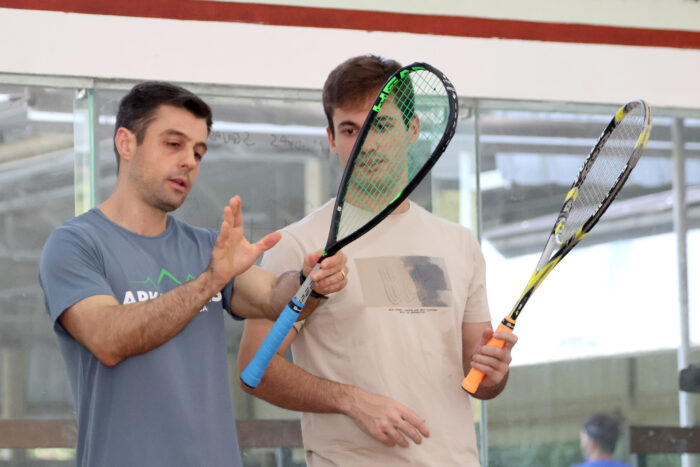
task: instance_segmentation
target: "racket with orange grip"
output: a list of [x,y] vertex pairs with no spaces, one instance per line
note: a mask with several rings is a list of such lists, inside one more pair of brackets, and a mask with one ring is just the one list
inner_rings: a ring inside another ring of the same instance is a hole
[[[530,297],[555,266],[587,235],[613,201],[633,170],[648,140],[651,129],[651,113],[647,104],[641,100],[634,100],[621,107],[607,126],[586,159],[568,193],[535,270],[523,292],[509,315],[504,318],[496,331],[512,332],[518,317]],[[479,370],[472,368],[462,383],[462,388],[472,394],[476,392],[485,375]],[[486,344],[502,348],[506,342],[502,340],[493,338]]]

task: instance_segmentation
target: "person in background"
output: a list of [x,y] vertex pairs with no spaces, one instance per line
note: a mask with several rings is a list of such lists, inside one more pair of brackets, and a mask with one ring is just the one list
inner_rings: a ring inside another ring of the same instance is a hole
[[614,459],[614,454],[615,448],[620,432],[620,423],[618,419],[610,415],[597,413],[590,416],[583,425],[580,431],[580,444],[582,455],[587,461],[574,467],[630,467],[629,464]]

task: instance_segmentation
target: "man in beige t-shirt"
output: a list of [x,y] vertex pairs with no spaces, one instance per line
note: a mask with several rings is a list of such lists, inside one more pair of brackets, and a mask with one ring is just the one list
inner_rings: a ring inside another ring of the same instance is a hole
[[[496,333],[507,344],[501,349],[484,345],[493,334],[486,298],[484,260],[476,238],[470,230],[440,218],[407,200],[370,232],[343,249],[348,258],[348,286],[322,304],[306,321],[295,324],[255,390],[243,386],[246,391],[283,408],[302,411],[302,429],[307,462],[311,466],[374,466],[397,465],[438,466],[479,466],[469,398],[459,384],[472,366],[487,374],[475,397],[486,400],[500,394],[506,383],[511,350],[517,339],[512,333]],[[323,100],[329,126],[327,131],[331,149],[344,165],[373,101],[384,81],[401,66],[395,62],[370,55],[349,59],[331,72],[324,86]],[[285,270],[325,244],[334,201],[330,201],[302,220],[283,229],[281,242],[263,257],[262,267],[274,271]],[[247,320],[239,354],[239,369],[245,367],[274,323],[263,320]],[[294,364],[282,357],[291,344]]]

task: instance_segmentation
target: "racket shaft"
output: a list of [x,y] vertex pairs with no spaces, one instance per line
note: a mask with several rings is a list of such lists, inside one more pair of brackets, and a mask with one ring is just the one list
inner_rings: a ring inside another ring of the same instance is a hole
[[252,388],[256,388],[260,381],[267,367],[286,337],[296,321],[304,305],[299,303],[293,298],[280,315],[260,346],[253,358],[248,364],[241,374],[241,380],[248,386]]
[[[478,369],[472,368],[462,383],[462,388],[474,395],[485,376],[484,373]],[[489,346],[494,346],[499,348],[503,348],[505,344],[504,340],[499,339],[492,337],[487,344]],[[497,328],[496,332],[502,331],[507,332],[513,332],[512,328],[502,322]],[[510,326],[514,326],[513,322]]]

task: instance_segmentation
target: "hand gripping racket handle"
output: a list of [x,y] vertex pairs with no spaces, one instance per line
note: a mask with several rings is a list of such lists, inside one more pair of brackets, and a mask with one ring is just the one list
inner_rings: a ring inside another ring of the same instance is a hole
[[240,376],[241,380],[248,386],[252,388],[256,388],[260,381],[267,367],[296,321],[304,305],[299,303],[293,298],[284,309],[267,335],[253,358],[248,364]]
[[[477,390],[485,375],[482,371],[472,368],[462,383],[462,388],[471,394],[474,394]],[[488,341],[487,345],[503,348],[505,344],[505,340],[498,339],[493,337]],[[513,329],[502,322],[497,328],[495,332],[503,331],[512,333]]]

